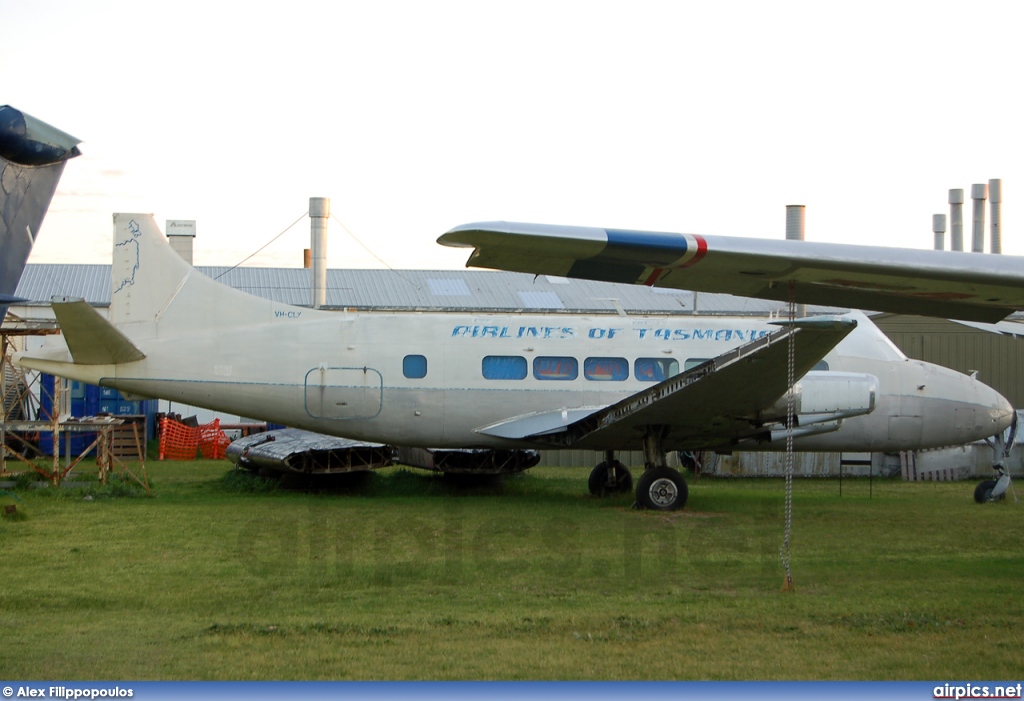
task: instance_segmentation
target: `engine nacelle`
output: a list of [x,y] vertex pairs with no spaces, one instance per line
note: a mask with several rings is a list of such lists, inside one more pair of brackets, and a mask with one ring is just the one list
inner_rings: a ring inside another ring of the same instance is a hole
[[[794,398],[793,413],[797,418],[796,425],[803,426],[837,420],[870,413],[874,408],[879,389],[879,380],[872,374],[824,371],[813,371],[808,373],[794,385]],[[787,409],[787,396],[783,395],[771,408],[762,412],[758,417],[762,422],[785,421]]]

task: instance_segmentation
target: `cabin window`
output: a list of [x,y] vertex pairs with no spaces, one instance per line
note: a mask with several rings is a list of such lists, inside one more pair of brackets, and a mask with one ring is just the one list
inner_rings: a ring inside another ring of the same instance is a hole
[[629,375],[629,366],[626,358],[600,357],[591,357],[584,360],[584,375],[587,380],[598,381],[625,381]]
[[829,365],[826,360],[821,360],[813,366],[811,371],[829,371]]
[[679,364],[677,360],[673,358],[637,358],[634,363],[634,375],[637,380],[653,382],[659,382],[667,379],[679,373]]
[[424,378],[427,373],[427,359],[422,355],[406,355],[403,360],[403,373],[406,378],[415,379],[419,379]]
[[533,373],[535,378],[539,380],[575,380],[578,376],[578,362],[576,358],[570,357],[547,357],[541,356],[535,358],[533,364]]
[[708,358],[689,358],[684,361],[684,371],[687,371],[704,363],[711,359]]
[[485,379],[494,380],[521,380],[526,378],[528,367],[526,359],[520,356],[484,356],[482,363],[482,373]]

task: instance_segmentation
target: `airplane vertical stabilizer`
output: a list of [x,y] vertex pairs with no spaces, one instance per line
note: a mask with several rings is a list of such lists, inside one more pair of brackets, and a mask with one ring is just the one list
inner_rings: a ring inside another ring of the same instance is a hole
[[111,277],[111,304],[109,314],[110,321],[116,325],[155,322],[195,270],[167,245],[151,214],[128,214],[118,213],[113,215],[114,237]]
[[11,301],[67,160],[80,154],[77,146],[78,140],[9,106],[0,106],[0,317],[6,311],[5,302]]
[[287,306],[268,301],[228,287],[199,273],[172,249],[150,214],[129,214],[119,213],[114,215],[114,232],[111,291],[110,321],[133,339],[218,331],[243,325],[267,321],[273,318],[275,312]]

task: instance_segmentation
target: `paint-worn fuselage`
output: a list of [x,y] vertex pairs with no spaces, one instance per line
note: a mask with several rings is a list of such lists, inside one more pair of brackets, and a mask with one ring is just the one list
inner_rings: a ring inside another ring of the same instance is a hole
[[[135,338],[147,357],[129,364],[54,366],[33,358],[32,366],[141,395],[160,397],[329,434],[399,445],[466,448],[532,445],[480,433],[475,429],[513,417],[541,411],[606,406],[651,386],[654,382],[777,330],[778,325],[747,318],[541,314],[458,314],[452,313],[322,312],[268,303],[264,320],[239,327],[228,318],[221,327],[197,330],[173,335],[160,334],[159,324],[138,328]],[[873,412],[844,420],[839,430],[797,439],[796,449],[884,451],[916,449],[961,443],[989,436],[1007,425],[1011,408],[997,392],[962,373],[906,358],[862,315],[857,328],[823,359],[829,370],[871,374],[879,380]],[[782,444],[767,442],[760,447],[778,450]]]

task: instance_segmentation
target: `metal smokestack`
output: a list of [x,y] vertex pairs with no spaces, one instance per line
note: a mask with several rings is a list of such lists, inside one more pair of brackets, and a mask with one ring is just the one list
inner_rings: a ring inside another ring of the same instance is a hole
[[944,236],[946,229],[946,214],[933,214],[933,225],[932,225],[934,236],[934,250],[944,250]]
[[994,254],[1001,254],[1001,179],[989,179],[989,195],[991,220],[990,227],[990,252]]
[[971,190],[972,194],[973,208],[972,251],[978,253],[984,252],[985,225],[985,201],[987,198],[987,184],[973,184]]
[[312,305],[317,310],[326,304],[327,240],[327,222],[330,212],[330,198],[314,198],[309,199],[309,214],[311,222],[311,273]]
[[786,240],[805,240],[805,205],[786,205]]
[[963,218],[962,211],[964,199],[964,189],[950,189],[949,194],[948,201],[950,205],[950,250],[957,251],[963,251]]
[[[786,205],[786,239],[790,240],[805,241],[805,205]],[[807,317],[806,304],[796,305],[795,314],[798,318]]]

